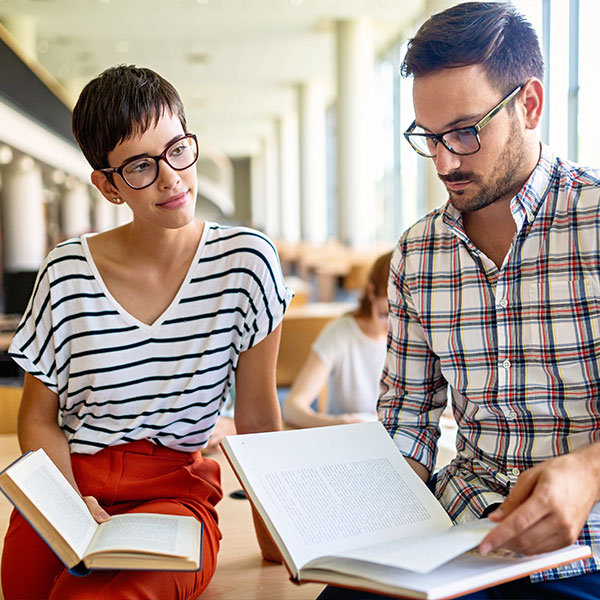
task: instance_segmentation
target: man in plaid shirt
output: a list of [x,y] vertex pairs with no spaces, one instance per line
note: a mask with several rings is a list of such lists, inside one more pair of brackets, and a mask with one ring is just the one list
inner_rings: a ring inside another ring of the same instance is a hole
[[[543,62],[535,32],[511,3],[473,2],[459,5],[431,17],[410,41],[402,74],[414,77],[413,98],[416,118],[404,135],[416,152],[431,159],[449,194],[448,202],[413,225],[401,238],[392,259],[389,289],[390,314],[387,359],[382,378],[379,415],[399,448],[457,523],[488,516],[499,525],[479,545],[483,554],[501,546],[528,554],[551,551],[579,540],[592,547],[595,557],[474,594],[468,598],[600,598],[600,503],[600,397],[600,177],[600,171],[585,169],[557,157],[539,141],[537,130],[543,109]],[[446,405],[449,391],[458,429],[456,459],[433,475],[440,416]],[[369,594],[339,590],[329,587],[320,598],[371,598]]]

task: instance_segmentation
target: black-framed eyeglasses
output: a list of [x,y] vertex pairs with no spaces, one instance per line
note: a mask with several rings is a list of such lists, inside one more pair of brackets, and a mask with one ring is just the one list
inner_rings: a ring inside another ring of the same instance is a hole
[[438,143],[442,143],[445,148],[452,153],[459,155],[471,155],[479,151],[481,147],[479,132],[500,111],[522,90],[524,83],[513,90],[473,126],[453,129],[437,134],[429,133],[418,127],[415,120],[403,135],[414,150],[419,154],[428,158],[436,157]]
[[144,155],[132,158],[128,160],[118,167],[103,168],[98,170],[105,173],[118,173],[129,187],[138,190],[148,187],[154,183],[158,177],[160,160],[164,160],[172,169],[179,171],[184,170],[192,166],[198,160],[198,143],[196,135],[192,133],[188,133],[172,141],[163,151],[160,155],[154,156]]

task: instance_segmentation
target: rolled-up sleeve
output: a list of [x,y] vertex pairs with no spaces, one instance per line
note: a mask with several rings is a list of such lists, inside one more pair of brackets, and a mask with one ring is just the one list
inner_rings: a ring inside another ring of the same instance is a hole
[[417,310],[407,273],[407,239],[405,234],[400,240],[393,254],[388,285],[389,315],[386,359],[381,379],[378,412],[380,419],[403,454],[420,462],[431,472],[435,464],[439,434],[439,418],[447,403],[447,383],[441,372],[439,360],[431,350],[423,324],[421,311]]

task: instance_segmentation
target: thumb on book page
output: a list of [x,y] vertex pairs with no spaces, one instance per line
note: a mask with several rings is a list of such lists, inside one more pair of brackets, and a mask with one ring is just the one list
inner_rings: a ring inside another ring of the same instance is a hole
[[101,523],[110,519],[110,515],[102,508],[94,496],[83,496],[83,499],[95,520],[99,523]]

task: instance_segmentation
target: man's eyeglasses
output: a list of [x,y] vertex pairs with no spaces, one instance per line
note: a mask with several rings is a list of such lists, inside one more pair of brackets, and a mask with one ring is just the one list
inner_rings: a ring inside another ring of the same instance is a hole
[[479,133],[484,126],[521,91],[524,85],[520,85],[512,91],[505,97],[480,120],[472,126],[453,129],[437,134],[429,133],[418,127],[415,120],[403,135],[417,153],[428,158],[436,157],[438,143],[442,143],[445,148],[452,153],[459,155],[470,155],[479,151],[481,147]]
[[158,177],[160,159],[164,160],[171,168],[178,171],[187,169],[197,161],[198,155],[198,142],[195,134],[189,133],[176,139],[167,146],[160,155],[154,156],[145,155],[127,160],[120,167],[103,168],[98,170],[105,173],[119,173],[127,185],[136,190],[143,189],[153,184]]

